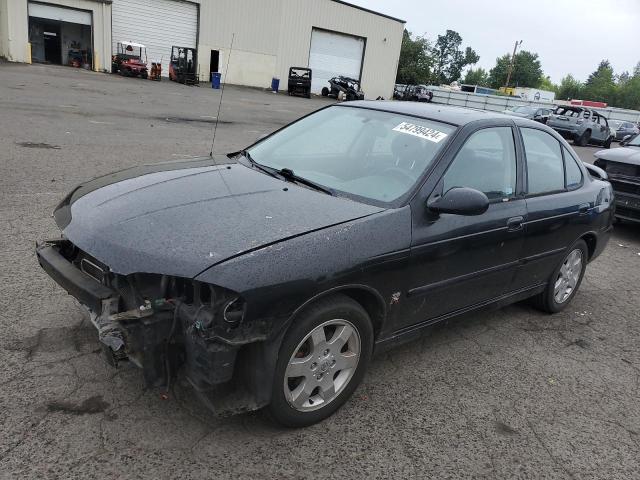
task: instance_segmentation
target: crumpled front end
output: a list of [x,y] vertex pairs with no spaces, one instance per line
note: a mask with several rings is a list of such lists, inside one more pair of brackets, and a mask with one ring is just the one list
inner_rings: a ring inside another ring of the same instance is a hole
[[246,304],[238,294],[227,289],[184,278],[153,274],[142,274],[121,275],[111,272],[109,268],[67,240],[55,240],[38,244],[36,250],[38,261],[45,271],[71,295],[87,308],[109,362],[115,366],[122,361],[130,361],[142,369],[148,386],[166,386],[181,368],[196,390],[204,392],[233,379],[238,353],[245,345],[266,340],[266,325],[259,321],[249,321],[245,318]]

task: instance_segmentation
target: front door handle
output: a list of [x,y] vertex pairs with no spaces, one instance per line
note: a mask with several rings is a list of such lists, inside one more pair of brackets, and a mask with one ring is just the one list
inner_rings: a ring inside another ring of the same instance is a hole
[[507,220],[507,225],[508,231],[517,231],[522,229],[523,227],[523,220],[524,220],[522,216],[515,216],[517,217],[512,217]]
[[590,204],[589,203],[585,203],[580,205],[578,210],[580,215],[584,215],[588,213],[590,206]]

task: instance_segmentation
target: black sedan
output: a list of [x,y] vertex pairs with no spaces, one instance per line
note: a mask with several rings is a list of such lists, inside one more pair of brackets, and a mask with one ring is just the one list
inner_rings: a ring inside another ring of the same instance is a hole
[[165,386],[180,368],[209,406],[229,402],[234,412],[267,406],[272,418],[285,425],[305,426],[326,418],[348,399],[361,381],[374,352],[420,334],[425,326],[485,307],[498,307],[532,297],[537,306],[548,313],[565,309],[578,291],[587,264],[605,249],[613,219],[611,187],[603,173],[590,173],[563,139],[541,123],[499,114],[430,104],[360,101],[331,106],[298,120],[248,148],[224,157],[143,166],[98,178],[75,188],[53,212],[63,236],[37,245],[37,259],[50,276],[87,308],[111,363],[128,360],[141,367],[148,385]]
[[595,153],[596,160],[593,164],[606,171],[615,193],[615,214],[617,219],[633,222],[640,223],[640,134],[621,142],[621,147],[608,150],[602,150]]

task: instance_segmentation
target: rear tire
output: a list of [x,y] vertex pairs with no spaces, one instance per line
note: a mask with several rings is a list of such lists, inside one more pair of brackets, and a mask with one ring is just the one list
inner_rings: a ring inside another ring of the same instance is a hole
[[613,137],[609,137],[604,143],[603,146],[605,149],[609,149],[611,148],[612,138]]
[[333,295],[318,301],[301,314],[286,334],[279,351],[272,389],[272,397],[267,411],[274,421],[284,426],[297,427],[312,425],[330,416],[348,400],[361,381],[370,361],[373,344],[373,330],[369,316],[360,304],[345,295]]
[[327,87],[323,87],[321,91],[321,95],[324,97],[327,97],[329,94],[329,89]]
[[[556,313],[561,311],[568,306],[578,290],[583,279],[588,259],[588,248],[584,240],[580,239],[572,246],[568,250],[566,254],[549,279],[547,286],[543,292],[533,298],[533,303],[535,307],[548,313]],[[579,265],[576,263],[579,258]]]
[[575,140],[574,139],[574,144],[575,144],[582,147],[586,146],[588,144],[591,137],[591,133],[588,129],[587,131],[583,132],[583,134]]

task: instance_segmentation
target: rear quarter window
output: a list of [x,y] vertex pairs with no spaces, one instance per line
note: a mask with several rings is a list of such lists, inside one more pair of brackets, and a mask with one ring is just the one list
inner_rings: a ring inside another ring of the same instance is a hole
[[583,176],[582,171],[577,162],[574,156],[563,146],[562,149],[563,149],[565,164],[566,188],[570,190],[578,188],[582,185],[583,180]]

